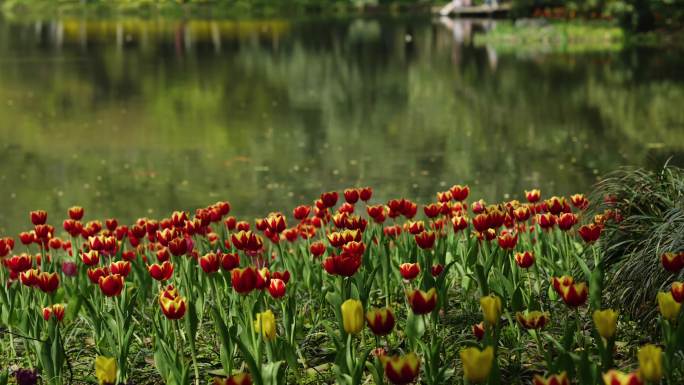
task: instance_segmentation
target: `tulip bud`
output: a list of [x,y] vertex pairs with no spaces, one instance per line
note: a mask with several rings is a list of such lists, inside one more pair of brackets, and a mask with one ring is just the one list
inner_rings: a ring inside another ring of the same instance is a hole
[[500,298],[494,294],[490,294],[490,295],[480,298],[480,304],[483,312],[484,318],[489,324],[494,325],[498,323],[501,315],[502,309],[502,303]]
[[254,328],[257,333],[261,333],[265,340],[271,340],[275,339],[276,335],[276,324],[274,315],[271,310],[267,310],[256,315],[256,319],[254,322]]
[[560,374],[556,374],[549,376],[545,378],[535,374],[533,381],[533,385],[570,385],[570,382],[567,376],[566,372],[561,372]]
[[355,334],[359,333],[362,329],[364,325],[364,313],[362,303],[358,300],[352,299],[348,299],[341,305],[341,309],[343,321],[343,326],[346,333],[351,334]]
[[97,356],[95,362],[95,375],[101,385],[112,385],[116,383],[117,375],[117,362],[116,358],[111,357]]
[[521,312],[516,312],[516,318],[519,323],[526,329],[540,329],[544,327],[548,322],[549,318],[549,314],[545,312],[537,311],[527,311],[523,313]]
[[593,314],[593,320],[596,328],[600,336],[606,339],[612,338],[615,334],[616,330],[618,313],[611,309],[604,310],[595,310]]
[[281,298],[285,295],[286,291],[286,285],[284,281],[280,279],[276,278],[272,278],[270,281],[268,289],[270,294],[273,298]]
[[384,371],[387,378],[392,384],[401,385],[412,383],[416,378],[420,371],[420,359],[416,353],[411,352],[403,356],[395,356],[389,357],[385,355],[380,356],[380,359],[384,367]]
[[460,356],[463,366],[464,376],[470,383],[482,383],[486,381],[489,375],[493,365],[494,355],[493,347],[489,346],[481,351],[475,347],[460,350]]
[[681,309],[681,304],[675,301],[673,297],[671,292],[659,292],[657,295],[657,300],[659,309],[661,314],[664,318],[674,322],[677,318]]
[[480,322],[480,323],[472,325],[472,332],[475,337],[478,341],[482,340],[485,334],[485,327],[484,322]]
[[366,313],[366,320],[371,331],[376,335],[381,336],[386,335],[390,333],[394,327],[395,323],[395,319],[394,314],[390,308],[383,308],[381,309],[373,308]]
[[662,349],[652,344],[648,344],[641,347],[638,352],[639,372],[642,378],[653,383],[659,383],[662,376]]
[[671,287],[671,293],[674,300],[681,304],[684,300],[684,282],[674,282]]

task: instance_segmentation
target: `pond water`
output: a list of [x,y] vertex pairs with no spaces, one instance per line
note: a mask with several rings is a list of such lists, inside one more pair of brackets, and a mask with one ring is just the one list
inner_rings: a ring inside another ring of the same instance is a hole
[[684,52],[670,49],[630,49],[576,53],[511,53],[474,45],[473,34],[489,25],[467,22],[445,23],[427,18],[396,19],[216,21],[142,20],[89,20],[69,18],[58,20],[0,22],[0,233],[15,234],[29,225],[28,210],[40,208],[49,210],[52,224],[60,224],[69,206],[76,204],[86,207],[86,218],[114,216],[127,223],[140,216],[162,217],[174,209],[192,210],[219,200],[231,201],[236,215],[250,219],[276,209],[288,212],[297,204],[312,201],[323,190],[369,185],[375,187],[376,201],[405,196],[424,202],[454,183],[470,184],[474,196],[492,200],[519,197],[524,188],[539,187],[548,195],[588,191],[599,175],[624,164],[658,166],[671,156],[680,164],[684,155]]

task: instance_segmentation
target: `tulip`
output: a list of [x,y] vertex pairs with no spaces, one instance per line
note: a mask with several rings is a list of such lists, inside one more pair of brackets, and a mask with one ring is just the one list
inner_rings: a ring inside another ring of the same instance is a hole
[[574,281],[573,277],[565,275],[564,276],[558,277],[552,277],[551,279],[551,283],[554,290],[555,291],[560,295],[562,295],[565,286],[573,285]]
[[662,349],[652,344],[646,344],[639,349],[638,353],[639,369],[639,373],[642,378],[653,383],[659,383],[662,376],[663,369],[662,366]]
[[82,219],[84,214],[84,210],[83,207],[78,206],[74,206],[68,209],[68,214],[69,218],[73,220],[78,221]]
[[32,257],[27,254],[23,253],[19,255],[14,255],[7,259],[3,260],[4,265],[14,273],[18,273],[23,272],[29,270],[32,266]]
[[99,252],[96,250],[90,250],[86,252],[81,252],[81,259],[84,264],[88,266],[94,266],[98,264],[99,262]]
[[603,374],[602,377],[605,385],[642,385],[643,383],[639,375],[640,374],[636,372],[630,373],[626,373],[613,369]]
[[362,329],[364,325],[364,313],[362,303],[358,300],[352,299],[348,299],[341,305],[341,309],[344,331],[348,334],[358,334]]
[[123,277],[127,277],[128,275],[131,271],[131,263],[127,261],[118,261],[110,264],[109,269],[112,275],[113,274],[117,274],[122,276]]
[[533,265],[535,261],[535,257],[533,252],[531,251],[526,251],[522,252],[516,252],[514,256],[515,261],[518,266],[522,268],[528,268]]
[[565,200],[565,198],[561,198],[554,196],[553,196],[544,202],[548,210],[551,214],[558,215],[562,212],[567,204]]
[[51,293],[57,290],[60,281],[59,276],[56,272],[54,273],[43,272],[38,275],[38,280],[37,284],[40,290],[46,293]]
[[581,226],[579,230],[579,234],[586,243],[591,243],[596,241],[600,237],[602,230],[601,226],[592,223],[587,225]]
[[537,221],[539,225],[542,229],[547,230],[551,229],[556,224],[557,220],[556,216],[552,214],[548,213],[544,213],[542,214],[538,214],[537,217]]
[[422,249],[428,249],[432,248],[435,242],[435,233],[432,231],[424,231],[419,234],[415,235],[415,240],[418,246]]
[[30,219],[33,225],[37,226],[39,225],[43,225],[46,223],[47,217],[47,212],[44,210],[38,210],[34,211],[30,211]]
[[541,196],[540,194],[540,190],[538,189],[533,189],[531,190],[525,190],[525,194],[526,198],[529,203],[535,203],[539,201]]
[[121,292],[124,286],[124,277],[120,275],[111,273],[108,275],[100,277],[98,283],[101,290],[105,296],[110,297],[118,296]]
[[684,266],[684,253],[676,253],[668,252],[662,254],[661,258],[661,262],[664,268],[668,271],[677,274]]
[[117,376],[117,362],[115,358],[111,357],[97,356],[95,360],[95,375],[98,380],[100,385],[111,385],[115,384]]
[[509,250],[514,249],[516,245],[518,240],[518,236],[517,233],[505,232],[498,236],[498,243],[501,248],[505,250]]
[[403,278],[410,281],[411,280],[417,277],[420,272],[420,267],[418,263],[403,263],[398,267],[400,268],[400,272]]
[[35,369],[17,369],[14,373],[14,375],[17,385],[36,385],[38,382],[38,375]]
[[213,385],[252,385],[251,377],[250,377],[249,373],[244,372],[242,373],[236,374],[224,379],[218,378],[214,378]]
[[671,287],[671,292],[673,299],[679,303],[680,303],[684,302],[684,282],[674,282]]
[[380,309],[376,308],[372,308],[366,313],[365,317],[369,327],[374,334],[379,336],[383,336],[389,334],[394,327],[395,323],[395,319],[393,311],[389,308],[384,308]]
[[372,188],[370,187],[364,187],[359,189],[359,198],[364,202],[366,202],[371,199],[373,192]]
[[403,385],[411,383],[416,379],[420,371],[420,359],[416,353],[411,352],[403,356],[395,356],[389,357],[384,355],[379,357],[384,367],[384,371],[387,378],[392,384],[399,385]]
[[566,304],[571,307],[577,307],[582,305],[586,302],[588,295],[588,288],[585,282],[575,283],[562,287],[562,291],[561,296],[563,300]]
[[339,255],[334,255],[325,259],[323,262],[323,266],[326,271],[327,272],[332,275],[339,275],[347,277],[353,276],[359,269],[362,263],[362,259],[360,255],[352,254],[345,252]]
[[19,277],[22,284],[26,286],[31,287],[38,285],[38,278],[41,272],[37,269],[30,269],[20,273]]
[[284,281],[278,278],[272,278],[270,281],[268,289],[270,294],[273,298],[281,298],[285,295],[286,291],[286,285]]
[[185,238],[181,237],[172,239],[168,243],[168,248],[172,255],[177,256],[182,256],[188,252],[188,243]]
[[247,294],[256,288],[257,274],[255,267],[247,267],[245,268],[234,268],[231,272],[231,281],[233,288],[237,293],[242,294]]
[[212,274],[218,271],[220,267],[220,261],[216,254],[211,252],[200,257],[199,262],[201,269],[207,274]]
[[596,328],[600,336],[606,339],[612,338],[615,334],[616,330],[618,313],[611,309],[607,309],[605,310],[595,310],[592,317]]
[[58,322],[62,321],[65,315],[65,306],[62,304],[54,304],[51,306],[43,308],[43,317],[46,322],[53,316]]
[[527,221],[530,217],[531,215],[531,211],[529,207],[527,206],[521,206],[513,210],[513,215],[518,222],[523,222]]
[[265,340],[271,340],[275,339],[276,335],[276,324],[274,315],[271,310],[267,310],[256,315],[256,319],[254,322],[254,327],[256,332],[261,334]]
[[521,312],[516,312],[516,318],[519,323],[526,329],[541,329],[548,323],[549,319],[549,315],[547,312],[535,311],[527,311],[523,313]]
[[326,248],[324,243],[320,242],[315,242],[310,245],[309,250],[314,257],[319,257],[325,253]]
[[581,210],[585,210],[588,206],[589,204],[589,200],[582,194],[575,194],[570,197],[570,199],[573,205],[577,208]]
[[561,372],[560,374],[556,374],[549,376],[545,378],[535,374],[533,381],[533,385],[570,385],[570,382],[567,376],[566,372]]
[[177,290],[170,286],[165,290],[160,292],[159,299],[160,306],[164,315],[171,320],[177,320],[183,318],[187,306],[186,299],[178,294]]
[[334,192],[325,192],[321,194],[320,199],[322,203],[324,208],[330,208],[335,206],[338,200],[338,193],[333,191]]
[[671,292],[659,292],[657,295],[657,300],[659,309],[661,314],[664,318],[674,322],[677,318],[681,309],[682,305],[675,300]]
[[437,304],[437,290],[433,287],[426,292],[417,289],[412,291],[407,291],[407,298],[408,302],[414,313],[419,315],[431,313],[435,308]]
[[572,228],[577,222],[577,218],[575,214],[571,213],[562,213],[558,218],[558,225],[560,229],[566,231]]
[[485,327],[484,322],[480,322],[480,323],[472,325],[472,332],[475,337],[478,341],[482,340],[485,334]]
[[108,268],[104,267],[97,267],[99,268],[94,268],[88,269],[87,274],[90,281],[94,284],[98,284],[100,278],[109,274],[109,272]]
[[168,261],[166,261],[161,264],[153,264],[148,266],[148,272],[152,278],[158,281],[165,281],[171,278],[174,270],[174,266]]
[[444,265],[440,264],[436,264],[431,267],[431,273],[433,277],[438,277],[444,270]]
[[480,232],[484,232],[485,231],[491,227],[490,224],[489,216],[488,214],[480,213],[482,214],[477,214],[472,220],[473,227],[474,227],[476,231]]
[[467,380],[472,383],[482,383],[486,381],[489,375],[493,365],[494,355],[493,347],[489,346],[481,351],[478,348],[472,347],[460,350],[460,355],[463,365],[464,375]]
[[502,303],[500,298],[493,294],[488,295],[480,298],[480,304],[483,312],[484,318],[489,324],[493,325],[497,324],[500,318],[502,310]]
[[224,253],[226,254],[221,254],[220,261],[222,269],[226,271],[231,271],[235,268],[239,267],[240,261],[239,255],[236,253]]
[[465,200],[468,196],[470,191],[469,186],[453,185],[449,190],[451,194],[453,200],[457,201],[461,201]]

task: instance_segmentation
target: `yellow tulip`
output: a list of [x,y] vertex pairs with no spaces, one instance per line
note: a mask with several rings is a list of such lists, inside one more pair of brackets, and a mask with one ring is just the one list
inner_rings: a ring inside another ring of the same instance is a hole
[[117,374],[117,362],[115,358],[102,356],[97,356],[95,360],[95,375],[99,381],[100,385],[112,384],[116,384]]
[[359,300],[351,299],[347,299],[341,306],[342,315],[343,321],[343,326],[346,333],[351,334],[355,334],[359,333],[362,329],[364,325],[364,313],[362,304]]
[[481,383],[486,381],[492,368],[494,357],[494,350],[490,345],[481,351],[474,347],[467,348],[460,351],[460,357],[463,365],[464,375],[469,382],[476,383]]
[[675,301],[671,293],[672,292],[659,292],[657,295],[657,300],[659,309],[662,316],[667,319],[671,321],[675,321],[676,320],[681,309],[681,304]]
[[618,313],[611,309],[607,309],[605,310],[598,310],[594,311],[593,316],[593,320],[596,328],[600,336],[606,339],[612,338],[615,334],[616,330]]
[[256,315],[256,319],[254,322],[254,328],[257,333],[261,332],[265,340],[273,340],[276,336],[276,323],[274,315],[271,310],[267,310]]
[[654,345],[648,344],[641,347],[638,352],[639,370],[641,377],[653,383],[658,383],[662,376],[662,350]]
[[480,298],[480,304],[484,315],[484,319],[490,324],[497,324],[500,318],[502,310],[502,303],[500,298],[494,294],[490,294],[490,295]]

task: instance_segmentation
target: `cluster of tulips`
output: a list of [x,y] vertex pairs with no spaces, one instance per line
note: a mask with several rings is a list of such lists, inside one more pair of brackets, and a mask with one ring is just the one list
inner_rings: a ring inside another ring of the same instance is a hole
[[[312,358],[303,342],[315,335],[324,335],[323,344],[335,355],[327,361],[330,376],[339,384],[357,385],[371,380],[377,384],[503,384],[505,380],[500,363],[502,331],[535,341],[538,351],[526,355],[539,361],[533,385],[593,384],[624,385],[675,383],[684,351],[684,282],[674,282],[670,292],[659,293],[653,304],[660,309],[663,343],[639,348],[637,369],[621,371],[613,364],[619,312],[602,307],[601,232],[609,222],[619,223],[622,215],[606,201],[608,209],[598,215],[588,216],[589,201],[583,194],[543,199],[539,190],[525,191],[525,200],[490,204],[480,200],[469,203],[470,187],[457,185],[436,195],[436,201],[420,207],[409,199],[392,199],[383,204],[372,204],[372,188],[352,188],[339,192],[324,192],[313,204],[295,207],[290,218],[278,211],[251,223],[230,216],[231,205],[224,201],[189,213],[180,210],[163,219],[140,218],[130,225],[122,225],[115,219],[84,221],[84,208],[71,207],[60,229],[49,224],[46,211],[30,212],[31,229],[18,235],[19,246],[12,237],[0,238],[0,279],[5,283],[0,290],[1,359],[29,366],[12,372],[18,384],[63,384],[75,381],[69,339],[90,337],[92,380],[113,385],[131,380],[131,346],[147,349],[165,385],[203,384],[210,377],[215,385],[297,383],[311,376]],[[458,347],[459,358],[449,359],[448,329],[468,330],[469,338]],[[664,268],[676,275],[684,268],[684,252],[666,252],[660,257]],[[471,315],[481,313],[483,321],[474,325],[459,325],[448,318],[458,311]],[[202,343],[216,347],[215,354],[202,356]],[[0,383],[8,383],[6,369]]]

